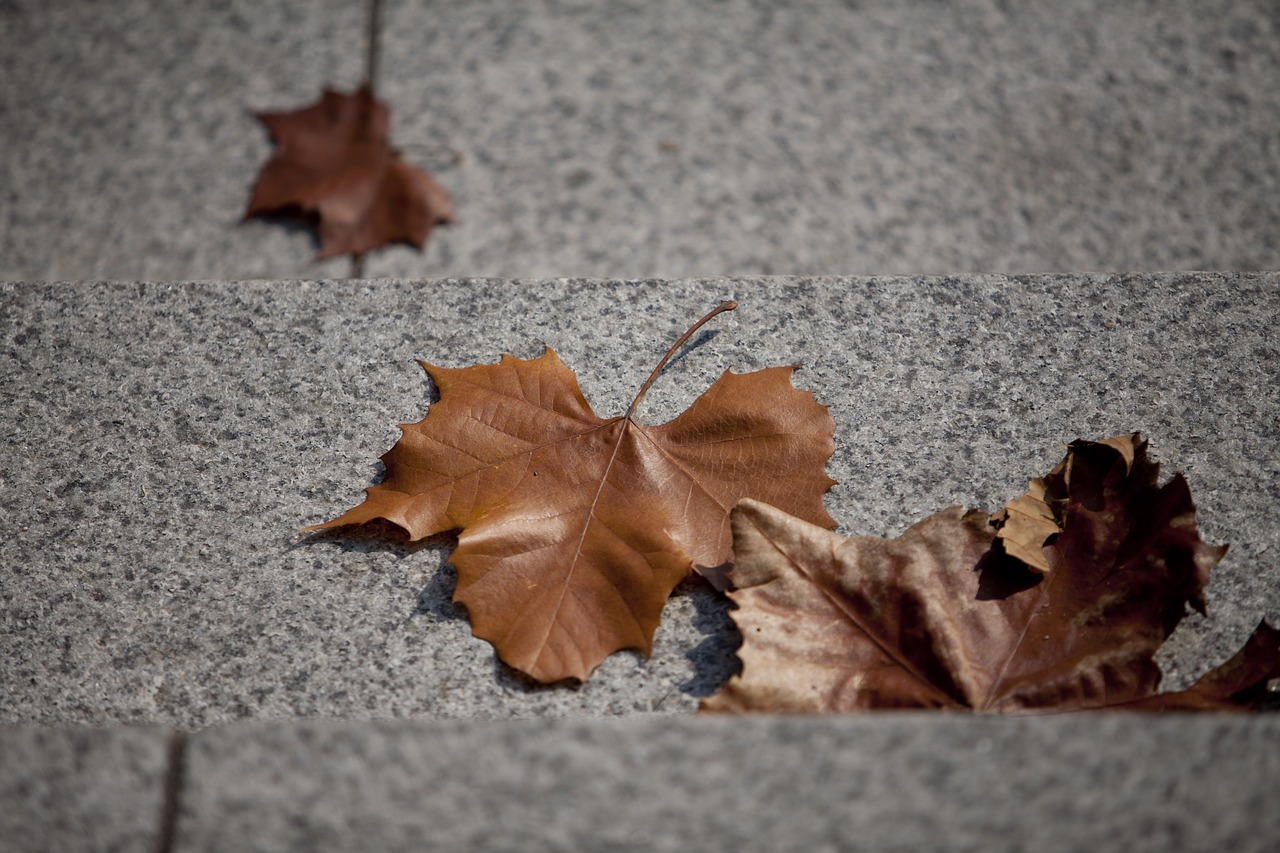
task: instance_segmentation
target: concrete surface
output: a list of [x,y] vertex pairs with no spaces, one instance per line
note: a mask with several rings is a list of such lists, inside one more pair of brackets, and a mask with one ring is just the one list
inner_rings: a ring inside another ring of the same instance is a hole
[[742,306],[716,320],[655,384],[639,416],[657,424],[680,412],[723,371],[800,362],[796,381],[830,406],[837,428],[827,506],[845,533],[893,535],[928,513],[956,503],[995,509],[1056,463],[1068,441],[1142,430],[1166,471],[1187,474],[1207,540],[1232,544],[1208,591],[1210,618],[1185,621],[1161,657],[1176,687],[1233,654],[1262,616],[1280,624],[1280,399],[1273,389],[1279,361],[1280,273],[1105,276],[712,279],[680,281],[371,281],[173,284],[99,283],[0,286],[0,436],[7,462],[0,470],[0,540],[6,543],[0,593],[0,723],[153,723],[191,730],[245,718],[497,718],[689,713],[733,671],[736,635],[721,599],[697,584],[680,587],[667,609],[649,662],[628,651],[613,656],[580,688],[531,686],[499,664],[452,604],[447,537],[410,545],[386,530],[301,534],[296,528],[336,516],[380,476],[377,459],[399,436],[395,424],[422,418],[430,391],[415,356],[453,367],[556,348],[599,413],[621,413],[661,353],[691,322],[726,297]]
[[[387,0],[381,32],[380,91],[393,108],[392,137],[408,158],[432,170],[455,197],[460,222],[435,233],[425,256],[400,247],[368,259],[369,276],[578,276],[661,278],[732,274],[850,274],[1280,268],[1280,14],[1269,0],[1213,0],[1181,5],[1074,0],[1032,6],[981,0],[920,4],[818,0],[795,4],[724,2],[609,3]],[[187,4],[120,0],[107,11],[70,0],[10,0],[0,10],[0,280],[79,279],[161,280],[346,276],[344,260],[313,264],[314,242],[308,234],[268,223],[236,224],[270,145],[249,110],[286,109],[312,102],[326,83],[350,88],[361,80],[366,44],[362,3],[319,2]]]
[[172,734],[158,728],[118,728],[103,730],[76,728],[0,727],[0,851],[7,853],[33,853],[37,851],[143,851],[156,850],[165,824]]

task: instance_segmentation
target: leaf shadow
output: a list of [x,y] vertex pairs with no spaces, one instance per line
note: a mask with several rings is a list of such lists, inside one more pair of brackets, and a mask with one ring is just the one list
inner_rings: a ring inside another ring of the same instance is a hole
[[1006,553],[1001,542],[997,540],[981,558],[973,569],[979,573],[979,582],[975,600],[1002,600],[1032,588],[1043,581],[1043,575],[1030,569],[1021,561]]
[[375,519],[364,523],[311,531],[299,542],[297,547],[317,545],[332,545],[347,553],[371,553],[388,550],[400,558],[428,549],[448,544],[450,537],[443,535],[430,536],[412,542],[403,528],[383,519]]
[[520,692],[528,695],[557,692],[566,689],[577,691],[584,683],[572,678],[549,683],[541,682],[502,661],[495,650],[492,656],[495,680],[501,688]]
[[693,675],[678,687],[683,694],[699,698],[710,696],[719,691],[730,678],[740,673],[742,665],[736,652],[742,644],[742,635],[729,614],[736,607],[725,595],[717,591],[705,580],[694,576],[680,583],[671,597],[687,597],[696,611],[691,625],[705,638],[684,655],[693,665]]
[[410,618],[421,616],[431,617],[432,621],[450,621],[467,620],[468,616],[464,606],[454,603],[453,598],[457,577],[456,570],[451,563],[444,559],[417,596],[414,608]]
[[456,571],[447,559],[458,543],[455,533],[440,533],[411,542],[408,533],[397,525],[382,519],[376,519],[362,524],[314,532],[295,547],[326,544],[335,546],[345,553],[362,554],[389,552],[399,560],[426,551],[436,551],[439,555],[439,563],[431,573],[426,584],[419,592],[406,621],[421,616],[428,616],[434,621],[466,620],[467,616],[465,609],[453,603],[452,597],[456,582]]
[[674,366],[699,348],[711,342],[722,332],[718,329],[704,329],[688,342],[675,354],[665,364],[660,375],[664,375]]
[[261,221],[285,231],[290,237],[300,233],[306,235],[313,252],[320,252],[321,240],[319,232],[320,218],[318,214],[310,213],[297,206],[282,208],[278,211],[258,213],[241,219],[240,225],[252,220]]

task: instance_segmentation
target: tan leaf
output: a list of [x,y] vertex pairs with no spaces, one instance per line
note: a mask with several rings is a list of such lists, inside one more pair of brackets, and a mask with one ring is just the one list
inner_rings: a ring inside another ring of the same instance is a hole
[[825,407],[790,384],[791,366],[738,375],[727,372],[682,414],[664,426],[642,426],[633,417],[640,398],[687,333],[659,364],[625,415],[604,419],[592,412],[571,372],[551,350],[531,361],[504,355],[498,363],[453,370],[423,363],[441,395],[422,422],[402,426],[404,436],[384,457],[386,480],[368,490],[366,501],[321,528],[385,518],[401,526],[415,539],[455,528],[462,531],[451,561],[459,571],[455,600],[467,606],[474,634],[493,643],[503,660],[539,680],[584,679],[609,653],[628,647],[648,653],[665,602],[674,586],[696,566],[716,568],[732,559],[728,511],[742,496],[767,500],[821,525],[835,525],[822,507],[822,495],[833,483],[822,470],[833,449],[834,424]]
[[992,518],[996,533],[1006,552],[1035,571],[1043,573],[1049,570],[1048,560],[1043,548],[1060,530],[1059,523],[1046,499],[1045,478],[1035,478],[1030,481],[1026,493],[1010,502]]

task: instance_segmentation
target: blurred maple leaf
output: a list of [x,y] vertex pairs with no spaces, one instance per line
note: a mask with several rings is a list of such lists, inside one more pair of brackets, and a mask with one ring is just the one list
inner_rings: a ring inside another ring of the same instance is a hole
[[736,567],[733,617],[743,635],[743,673],[703,704],[703,711],[838,712],[883,708],[948,708],[995,712],[1036,712],[1099,709],[1154,710],[1179,709],[1242,710],[1260,705],[1269,679],[1280,677],[1280,632],[1262,622],[1240,653],[1183,691],[1156,694],[1161,674],[1153,656],[1184,616],[1187,604],[1204,613],[1203,586],[1227,548],[1208,545],[1199,538],[1189,488],[1180,474],[1163,486],[1157,485],[1158,465],[1147,459],[1145,442],[1136,434],[1100,442],[1074,441],[1063,461],[996,516],[955,507],[920,521],[895,539],[845,538],[756,501],[743,501],[732,512]]
[[833,449],[834,423],[826,407],[789,383],[793,367],[776,367],[741,375],[726,372],[680,416],[663,426],[642,426],[633,418],[638,405],[666,362],[699,326],[734,303],[725,303],[698,322],[665,354],[623,416],[604,419],[592,412],[573,375],[552,350],[531,361],[504,355],[498,363],[451,370],[422,363],[441,394],[421,423],[401,425],[403,436],[384,457],[385,481],[368,489],[365,502],[314,530],[384,518],[402,527],[415,539],[456,528],[462,531],[450,560],[459,571],[454,600],[467,606],[474,634],[492,643],[504,661],[542,682],[586,678],[608,654],[627,647],[649,653],[661,611],[672,589],[696,567],[711,576],[733,557],[727,513],[743,496],[767,500],[820,525],[835,526],[822,505],[822,496],[833,483],[822,470]]
[[449,194],[426,173],[402,160],[388,144],[389,110],[366,85],[350,95],[327,89],[317,103],[296,111],[257,114],[278,146],[263,168],[252,191],[245,218],[296,211],[318,218],[321,246],[318,259],[344,254],[358,255],[394,242],[405,242],[422,249],[433,226],[453,221],[454,213]]

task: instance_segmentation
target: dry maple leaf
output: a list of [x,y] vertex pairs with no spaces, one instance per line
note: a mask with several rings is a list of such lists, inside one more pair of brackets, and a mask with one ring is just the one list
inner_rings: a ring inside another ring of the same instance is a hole
[[[1187,603],[1203,612],[1202,586],[1225,550],[1199,540],[1190,493],[1182,476],[1157,486],[1158,466],[1149,461],[1137,434],[1101,442],[1073,442],[1063,463],[997,517],[953,507],[921,521],[895,539],[839,536],[755,501],[742,501],[732,513],[736,557],[733,617],[743,635],[743,673],[702,705],[705,711],[839,712],[881,708],[949,708],[1012,713],[1097,709],[1246,709],[1260,703],[1267,680],[1280,676],[1280,632],[1262,623],[1240,653],[1184,691],[1156,695],[1160,672],[1152,657],[1186,612]],[[996,541],[1019,515],[1038,533],[1013,537],[1019,553],[1037,550],[1029,566]],[[1057,519],[1054,531],[1042,537],[1044,517]]]
[[389,110],[366,86],[349,95],[326,88],[319,102],[294,112],[257,114],[277,144],[277,150],[262,170],[252,192],[245,218],[297,210],[318,218],[321,242],[320,259],[343,254],[361,254],[393,242],[408,242],[421,250],[433,226],[453,221],[453,207],[447,192],[426,173],[403,161],[388,144]]
[[498,363],[453,370],[422,363],[441,394],[421,423],[402,425],[403,437],[384,457],[386,480],[368,490],[365,502],[319,528],[386,519],[404,528],[415,539],[451,529],[462,529],[451,561],[459,571],[454,600],[467,606],[474,634],[492,643],[503,660],[542,682],[583,679],[609,654],[624,647],[649,652],[662,609],[672,589],[696,567],[718,567],[732,558],[728,511],[742,496],[767,500],[815,523],[835,526],[822,505],[822,495],[834,483],[822,470],[833,449],[834,424],[825,406],[790,384],[791,366],[738,375],[726,371],[688,410],[664,426],[646,427],[633,420],[636,408],[668,359],[707,319],[735,305],[726,302],[702,319],[668,351],[623,416],[604,419],[592,412],[571,372],[551,350],[531,361],[504,355]]

